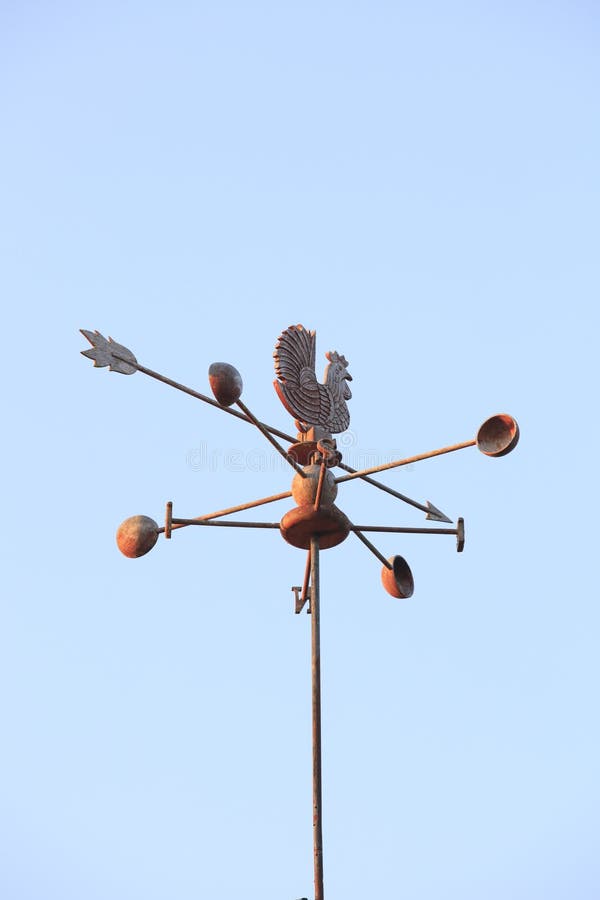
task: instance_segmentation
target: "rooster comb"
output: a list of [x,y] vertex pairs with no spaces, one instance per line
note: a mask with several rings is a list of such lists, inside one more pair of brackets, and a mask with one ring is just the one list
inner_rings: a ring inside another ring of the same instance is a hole
[[349,364],[345,357],[345,356],[339,354],[335,351],[330,351],[325,354],[327,359],[332,363],[338,363],[345,368],[347,368]]

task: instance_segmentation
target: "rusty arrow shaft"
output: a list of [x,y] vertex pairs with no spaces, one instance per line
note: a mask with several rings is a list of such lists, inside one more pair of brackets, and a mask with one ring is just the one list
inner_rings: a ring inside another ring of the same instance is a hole
[[[228,407],[223,406],[213,399],[187,386],[142,365],[138,363],[133,364],[127,360],[123,360],[134,367],[139,371],[154,379],[185,393],[235,417],[250,424],[255,424],[254,421],[243,413]],[[259,423],[272,434],[276,435],[285,440],[294,441],[293,437],[273,427]],[[116,359],[122,360],[122,357],[115,353],[114,355]]]
[[[360,479],[367,483],[414,507],[415,508],[426,513],[428,518],[432,518],[441,521],[452,522],[447,516],[434,508],[430,505],[425,505],[372,478],[367,475],[362,474]],[[348,473],[354,475],[358,471],[340,461],[337,466]]]

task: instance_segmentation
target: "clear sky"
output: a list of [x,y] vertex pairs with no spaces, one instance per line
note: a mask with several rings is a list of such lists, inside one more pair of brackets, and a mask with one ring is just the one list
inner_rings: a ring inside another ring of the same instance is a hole
[[[453,537],[380,535],[381,552],[406,556],[416,581],[412,599],[396,602],[380,586],[380,565],[354,537],[322,555],[322,613],[325,877],[327,900],[596,900],[600,894],[599,812],[597,468],[598,426],[599,13],[593,2],[139,2],[4,2],[0,2],[0,292],[3,302],[4,433],[0,653],[0,895],[7,900],[291,900],[312,896],[309,618],[293,615],[291,586],[301,582],[305,557],[273,531],[186,528],[139,561],[122,558],[113,540],[118,523],[137,512],[162,520],[167,499],[181,516],[193,516],[289,488],[291,473],[254,429],[144,376],[127,377],[91,367],[78,328],[97,329],[129,347],[141,363],[207,393],[207,368],[215,360],[231,361],[244,375],[244,400],[259,417],[288,432],[294,425],[272,389],[274,340],[292,322],[316,329],[319,376],[330,348],[346,355],[353,376],[350,431],[340,439],[348,463],[410,455],[472,438],[489,414],[508,411],[518,419],[523,437],[513,455],[490,460],[473,448],[382,475],[388,485],[467,521],[466,551],[457,555]],[[355,522],[414,526],[426,524],[422,513],[361,483],[341,485],[338,503]],[[290,501],[255,512],[255,517],[278,522]]]

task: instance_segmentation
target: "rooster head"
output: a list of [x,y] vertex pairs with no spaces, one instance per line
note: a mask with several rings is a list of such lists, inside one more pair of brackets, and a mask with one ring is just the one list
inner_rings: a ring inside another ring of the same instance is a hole
[[341,396],[345,400],[351,399],[352,395],[350,388],[347,382],[352,380],[352,377],[348,371],[348,363],[345,357],[339,354],[335,351],[330,351],[325,354],[329,362],[325,372],[324,381],[330,388],[337,387]]

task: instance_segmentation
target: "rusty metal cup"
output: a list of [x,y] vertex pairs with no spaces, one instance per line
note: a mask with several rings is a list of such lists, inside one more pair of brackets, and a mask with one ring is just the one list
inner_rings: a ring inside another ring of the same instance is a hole
[[208,375],[211,389],[216,399],[221,406],[228,407],[237,402],[242,394],[243,384],[241,376],[237,369],[228,363],[218,362],[210,365]]
[[403,557],[397,555],[389,558],[391,568],[383,567],[381,575],[382,583],[386,591],[392,596],[396,598],[406,599],[413,595],[414,587],[414,582],[411,570]]
[[156,544],[159,532],[157,523],[149,517],[142,515],[137,515],[124,520],[117,530],[116,539],[118,547],[122,554],[129,558],[138,558],[148,553]]
[[497,414],[487,419],[479,428],[476,439],[478,449],[487,456],[494,457],[499,457],[509,454],[516,446],[519,439],[520,433],[518,424],[514,418],[507,414]]

